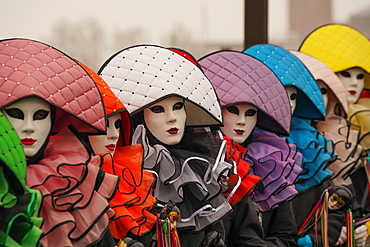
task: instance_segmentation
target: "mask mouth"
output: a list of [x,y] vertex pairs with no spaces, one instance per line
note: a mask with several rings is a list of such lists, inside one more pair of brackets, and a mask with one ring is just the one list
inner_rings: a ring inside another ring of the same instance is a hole
[[177,128],[172,128],[166,131],[170,134],[177,134],[179,129]]
[[233,130],[237,133],[235,134],[242,135],[246,132],[244,130],[236,129]]
[[352,90],[348,91],[351,95],[356,95],[356,91]]
[[110,145],[106,145],[105,148],[110,151],[113,152],[115,150],[116,146],[115,144],[108,144]]
[[30,146],[34,144],[37,140],[30,138],[23,138],[22,140],[21,138],[21,143],[24,145]]

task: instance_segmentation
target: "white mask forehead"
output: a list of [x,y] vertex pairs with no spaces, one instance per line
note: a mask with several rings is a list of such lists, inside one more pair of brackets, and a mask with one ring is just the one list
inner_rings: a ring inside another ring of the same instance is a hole
[[297,92],[297,88],[293,86],[285,86],[286,91],[290,102],[292,115],[293,115],[294,111],[296,107]]
[[349,103],[353,103],[357,102],[364,87],[364,70],[360,68],[352,68],[336,73],[346,89],[347,93],[347,100]]
[[97,154],[111,153],[113,154],[115,150],[119,136],[120,132],[121,124],[120,114],[113,114],[115,115],[109,117],[107,120],[108,120],[107,129],[107,134],[105,135],[101,135],[89,136],[89,141],[94,153]]
[[328,88],[326,84],[322,81],[321,80],[317,80],[317,83],[319,87],[322,94],[325,106],[326,109],[328,102],[328,91],[327,93]]
[[184,100],[179,97],[169,97],[144,109],[144,120],[146,125],[149,130],[158,140],[167,145],[173,145],[178,144],[181,140],[184,134],[186,118],[186,112],[184,106]]
[[9,121],[13,126],[17,133],[22,143],[24,150],[26,156],[31,157],[35,155],[40,149],[43,145],[49,136],[51,129],[52,124],[51,121],[50,104],[43,100],[37,97],[30,97],[19,101],[4,108],[2,111]]
[[222,108],[222,112],[224,121],[224,127],[220,127],[223,134],[231,138],[234,142],[239,143],[243,143],[250,135],[255,127],[257,123],[257,108],[251,105],[247,104],[239,104],[231,106]]

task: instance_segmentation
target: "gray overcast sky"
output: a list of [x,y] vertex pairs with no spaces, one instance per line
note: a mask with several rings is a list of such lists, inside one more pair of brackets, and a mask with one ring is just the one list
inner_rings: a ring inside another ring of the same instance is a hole
[[[89,18],[95,18],[109,32],[128,29],[139,28],[145,29],[152,42],[157,43],[161,42],[161,36],[168,34],[173,26],[180,23],[193,32],[195,39],[206,41],[212,40],[217,41],[243,41],[243,0],[188,0],[184,1],[168,0],[76,0],[0,0],[0,38],[19,37],[31,38],[47,42],[49,33],[56,24],[61,21],[72,23],[78,23]],[[269,34],[272,39],[287,32],[287,0],[269,0]],[[345,22],[350,14],[370,5],[369,0],[333,0],[333,17],[335,22]]]

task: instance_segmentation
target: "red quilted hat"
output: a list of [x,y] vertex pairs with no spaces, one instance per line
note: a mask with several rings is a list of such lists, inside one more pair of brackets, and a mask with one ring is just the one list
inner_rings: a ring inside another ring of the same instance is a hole
[[102,100],[98,89],[94,82],[87,72],[72,59],[67,55],[53,47],[40,42],[26,39],[9,39],[0,41],[0,109],[15,102],[24,98],[34,96],[39,97],[45,100],[56,108],[56,117],[53,129],[53,132],[57,132],[68,125],[72,125],[78,132],[89,134],[102,132],[106,130],[105,116]]

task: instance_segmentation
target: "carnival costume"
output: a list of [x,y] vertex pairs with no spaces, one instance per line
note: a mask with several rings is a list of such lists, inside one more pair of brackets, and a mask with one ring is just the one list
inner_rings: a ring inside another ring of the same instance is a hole
[[38,246],[42,232],[40,228],[43,220],[38,216],[42,198],[40,191],[31,189],[26,185],[26,158],[24,154],[22,145],[16,132],[4,115],[0,111],[0,184],[0,212],[0,246],[28,246],[33,247]]
[[[326,167],[336,160],[337,156],[334,154],[333,145],[331,140],[321,135],[312,125],[312,120],[324,120],[325,116],[325,110],[324,101],[320,90],[316,82],[308,70],[298,58],[288,51],[278,46],[266,44],[253,46],[244,51],[254,57],[264,62],[278,77],[284,86],[293,86],[297,88],[297,92],[296,107],[293,113],[291,128],[288,141],[297,145],[298,150],[303,156],[303,160],[302,171],[295,186],[299,193],[292,201],[294,212],[299,230],[306,220],[310,217],[310,213],[320,199],[323,192],[331,185],[328,179],[332,176],[332,172]],[[339,211],[334,211],[329,213],[328,222],[332,226],[328,235],[330,244],[335,244],[339,236],[345,217],[345,212]],[[299,243],[303,242],[313,244],[320,243],[325,240],[321,236],[323,232],[316,237],[315,227],[309,230],[300,235]],[[309,206],[306,202],[310,202]]]
[[[165,205],[169,200],[173,200],[181,211],[181,217],[177,224],[181,242],[183,246],[197,245],[198,240],[196,234],[187,234],[191,232],[204,234],[203,230],[217,222],[232,209],[222,194],[222,185],[232,170],[232,166],[224,161],[225,151],[225,143],[221,140],[216,140],[208,133],[192,127],[199,127],[217,125],[221,124],[221,110],[213,87],[198,67],[185,57],[172,50],[157,46],[149,45],[140,45],[125,49],[115,54],[104,63],[99,73],[119,99],[126,105],[134,124],[133,144],[142,143],[144,150],[144,169],[153,172],[157,178],[153,194],[160,204]],[[172,96],[183,98],[187,115],[185,133],[180,143],[175,145],[165,145],[155,138],[148,130],[143,120],[143,110],[153,104]]]
[[327,138],[333,141],[334,145],[334,151],[338,158],[337,160],[329,165],[328,169],[333,172],[332,180],[335,185],[348,185],[353,183],[348,180],[349,176],[361,165],[360,156],[361,158],[362,148],[358,143],[358,131],[354,130],[350,130],[350,124],[346,119],[348,111],[348,106],[345,88],[339,79],[327,65],[321,61],[304,53],[296,51],[292,51],[290,52],[300,59],[310,71],[316,81],[320,80],[327,86],[328,102],[326,109],[326,116],[325,121],[319,121],[315,124],[318,131]]
[[[277,134],[289,134],[291,113],[289,101],[283,86],[275,75],[268,67],[258,60],[241,52],[227,51],[220,51],[206,56],[199,61],[202,68],[214,87],[220,99],[221,106],[226,107],[239,104],[249,104],[255,106],[258,110],[256,127],[249,138],[241,145],[237,144],[242,151],[244,160],[251,164],[251,173],[260,177],[261,180],[252,194],[252,200],[257,203],[259,209],[262,213],[262,225],[266,234],[265,241],[276,246],[295,246],[297,239],[295,220],[291,216],[293,215],[291,206],[289,202],[297,193],[294,184],[301,170],[302,155],[297,152],[295,145],[287,142],[286,138],[277,136]],[[283,221],[288,222],[285,227],[278,229],[273,227]],[[280,217],[282,221],[277,223]]]
[[[305,39],[300,46],[299,51],[312,56],[323,62],[335,73],[354,68],[362,68],[367,74],[370,73],[370,43],[366,36],[355,29],[346,25],[334,24],[328,24],[320,27],[311,32]],[[351,123],[351,128],[360,131],[360,143],[364,150],[363,156],[366,156],[368,151],[370,148],[370,139],[368,134],[370,131],[370,127],[369,123],[370,113],[368,106],[355,103],[349,103],[348,119]],[[365,79],[369,77],[365,75]]]
[[103,104],[98,89],[86,71],[67,55],[52,47],[36,41],[24,39],[12,39],[0,41],[0,79],[0,107],[3,108],[17,101],[30,97],[38,97],[51,104],[53,115],[51,133],[53,137],[46,141],[44,145],[34,157],[27,157],[27,184],[30,188],[40,190],[43,196],[40,216],[45,219],[42,228],[44,234],[41,240],[42,246],[98,246],[109,245],[109,237],[113,241],[108,228],[109,218],[115,214],[109,205],[109,199],[115,193],[118,177],[103,173],[98,164],[93,163],[89,154],[78,138],[78,133],[93,134],[104,133],[106,127]]
[[104,161],[102,168],[105,172],[119,176],[120,180],[117,191],[110,202],[111,207],[115,212],[115,216],[110,223],[110,230],[114,238],[119,239],[125,238],[129,232],[137,236],[141,236],[149,232],[154,225],[156,219],[154,215],[149,212],[155,203],[155,199],[151,194],[151,188],[154,178],[151,173],[142,169],[143,154],[143,150],[140,144],[131,145],[132,128],[129,114],[126,108],[100,76],[85,65],[79,63],[89,74],[98,87],[103,100],[107,118],[115,114],[120,114],[121,123],[119,139],[113,157],[108,154],[99,154]]

